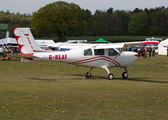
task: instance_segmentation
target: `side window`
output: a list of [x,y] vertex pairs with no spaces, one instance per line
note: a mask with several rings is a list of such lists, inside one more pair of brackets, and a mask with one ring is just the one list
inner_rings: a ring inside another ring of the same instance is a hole
[[96,55],[104,55],[104,49],[94,49],[95,56]]
[[91,48],[89,49],[84,50],[84,55],[87,56],[92,55],[92,49]]
[[108,50],[108,55],[111,56],[116,56],[118,53],[115,49],[111,48],[109,49]]

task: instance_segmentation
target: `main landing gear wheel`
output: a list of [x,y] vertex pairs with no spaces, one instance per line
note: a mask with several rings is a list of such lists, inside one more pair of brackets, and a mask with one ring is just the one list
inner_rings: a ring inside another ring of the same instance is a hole
[[113,74],[109,74],[108,77],[109,80],[113,80],[114,76]]
[[85,78],[90,78],[91,77],[91,73],[87,72],[86,72],[85,76],[87,77]]
[[128,72],[123,72],[122,75],[123,78],[126,79],[128,78]]

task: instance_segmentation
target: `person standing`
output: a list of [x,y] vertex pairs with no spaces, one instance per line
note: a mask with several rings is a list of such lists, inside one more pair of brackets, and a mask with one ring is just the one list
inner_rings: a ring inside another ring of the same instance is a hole
[[2,47],[2,55],[4,59],[4,47]]
[[168,56],[168,46],[167,48],[167,58]]
[[149,51],[149,57],[151,57],[152,48],[150,46]]
[[144,46],[143,51],[143,57],[146,58],[146,48]]
[[7,57],[6,56],[6,49],[4,45],[2,49],[3,58]]
[[152,48],[152,57],[156,57],[155,56],[154,53],[155,55],[155,50],[156,49]]
[[137,54],[138,51],[136,47],[135,46],[135,51]]

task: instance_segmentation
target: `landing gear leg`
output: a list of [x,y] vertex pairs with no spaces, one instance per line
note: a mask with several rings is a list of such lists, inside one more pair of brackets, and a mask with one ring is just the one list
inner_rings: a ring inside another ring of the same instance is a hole
[[91,72],[92,68],[91,67],[88,73],[87,71],[85,75],[87,77],[85,78],[90,78],[91,76]]
[[123,71],[122,76],[124,79],[128,78],[128,72],[129,72],[127,68],[125,68],[126,72],[124,72]]
[[109,80],[113,80],[114,76],[115,75],[111,74],[109,70],[107,69],[109,68],[104,68],[108,73],[108,78]]

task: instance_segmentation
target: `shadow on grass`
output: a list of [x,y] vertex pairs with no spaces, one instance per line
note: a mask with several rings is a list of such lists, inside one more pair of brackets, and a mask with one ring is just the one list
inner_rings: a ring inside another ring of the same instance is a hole
[[[29,79],[33,80],[46,81],[51,81],[66,80],[101,80],[103,79],[108,80],[107,77],[103,76],[93,76],[90,78],[84,78],[86,77],[82,74],[71,74],[69,75],[73,77],[58,77],[44,78],[26,78]],[[115,80],[130,81],[142,82],[157,83],[168,83],[168,81],[163,81],[153,80],[146,78],[129,78],[125,79],[121,78],[115,78],[112,80],[111,81]]]
[[56,79],[48,78],[26,78],[32,80],[47,81],[58,81]]
[[[143,82],[147,82],[158,83],[168,83],[168,81],[163,81],[153,80],[146,78],[129,78],[125,79],[121,78],[117,78],[113,77],[115,78],[111,81],[116,80],[129,81]],[[95,80],[100,79],[106,79],[107,81],[107,77],[103,76],[92,76],[91,78],[87,78],[91,80],[97,79]],[[85,75],[81,74],[70,74],[73,76],[79,76],[83,77]]]
[[129,78],[125,79],[121,79],[119,80],[129,81],[133,81],[142,82],[146,82],[159,83],[168,83],[167,81],[162,81],[154,80],[150,80],[146,78]]
[[86,78],[82,77],[84,78],[78,78],[80,77],[76,78],[63,77],[59,77],[55,78],[26,78],[32,80],[46,81],[53,81],[66,80],[86,80]]

